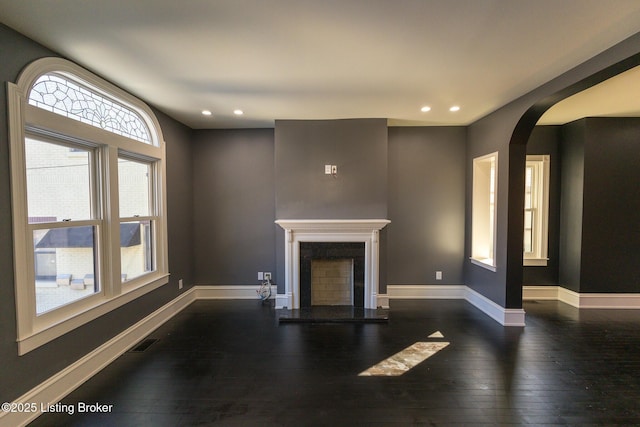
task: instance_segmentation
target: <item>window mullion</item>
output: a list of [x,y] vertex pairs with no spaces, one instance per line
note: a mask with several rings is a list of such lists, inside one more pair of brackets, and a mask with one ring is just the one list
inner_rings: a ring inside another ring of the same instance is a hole
[[103,154],[102,182],[106,183],[103,192],[102,203],[104,207],[104,231],[105,245],[103,245],[104,251],[102,255],[104,268],[103,274],[105,286],[104,286],[107,297],[115,296],[121,294],[120,231],[118,187],[118,149],[114,147],[104,147]]
[[[166,215],[166,200],[161,189],[162,185],[165,185],[166,175],[165,163],[155,161],[152,166],[152,179],[150,182],[150,193],[153,195],[151,200],[153,215],[160,219],[161,216]],[[155,266],[158,271],[165,271],[169,268],[166,264],[167,257],[166,238],[167,231],[166,228],[166,222],[158,220],[154,222],[155,228],[153,235],[153,245],[155,249]]]
[[119,218],[120,222],[132,222],[137,221],[135,222],[142,221],[153,221],[158,219],[158,217],[154,215],[150,215],[152,216],[139,216],[127,217],[123,217]]

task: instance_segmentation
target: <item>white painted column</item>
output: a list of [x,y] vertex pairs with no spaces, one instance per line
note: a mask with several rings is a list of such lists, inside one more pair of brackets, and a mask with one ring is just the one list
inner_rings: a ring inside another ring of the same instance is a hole
[[377,308],[377,296],[379,292],[379,230],[373,230],[371,237],[372,244],[371,245],[371,262],[370,266],[371,294],[367,304],[365,302],[365,308],[370,308],[374,309]]
[[[294,309],[293,299],[293,295],[292,286],[294,274],[293,268],[294,268],[291,262],[285,262],[285,306],[290,309]],[[285,259],[288,260],[292,259],[293,255],[294,247],[294,243],[293,231],[289,229],[286,230],[285,247]]]

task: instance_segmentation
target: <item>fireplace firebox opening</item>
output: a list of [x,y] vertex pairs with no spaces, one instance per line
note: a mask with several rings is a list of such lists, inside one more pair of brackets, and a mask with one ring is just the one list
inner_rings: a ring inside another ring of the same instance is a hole
[[313,306],[341,306],[364,307],[365,246],[364,242],[300,242],[300,307],[305,308]]

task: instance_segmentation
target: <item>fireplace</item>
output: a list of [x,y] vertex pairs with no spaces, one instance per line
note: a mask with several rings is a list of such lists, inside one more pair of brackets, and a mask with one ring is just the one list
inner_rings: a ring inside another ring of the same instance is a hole
[[[340,259],[353,260],[353,306],[374,309],[378,307],[379,265],[379,231],[391,221],[384,219],[366,219],[362,220],[279,220],[275,222],[285,230],[285,293],[276,295],[276,307],[281,308],[297,309],[311,305],[311,288],[310,284],[311,262],[307,268],[303,262],[311,249],[310,261],[314,256],[312,247],[317,244],[316,259]],[[305,282],[309,276],[309,291]],[[339,253],[340,248],[344,249],[345,253]],[[357,250],[358,255],[354,255]]]

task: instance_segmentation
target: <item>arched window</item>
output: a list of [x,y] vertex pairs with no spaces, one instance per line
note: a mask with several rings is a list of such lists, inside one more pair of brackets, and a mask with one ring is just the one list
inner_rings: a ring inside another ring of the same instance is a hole
[[150,132],[142,117],[132,109],[121,105],[118,101],[102,95],[76,81],[73,81],[55,73],[49,73],[39,77],[31,88],[28,99],[30,104],[66,117],[133,139],[146,143],[151,143]]
[[43,58],[27,66],[16,83],[8,86],[9,105],[16,300],[19,352],[23,354],[67,332],[168,282],[166,230],[165,149],[160,127],[152,111],[141,101],[71,62],[57,58]]

